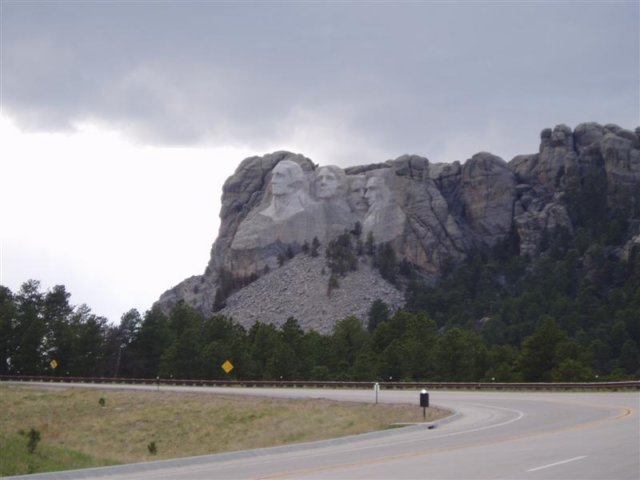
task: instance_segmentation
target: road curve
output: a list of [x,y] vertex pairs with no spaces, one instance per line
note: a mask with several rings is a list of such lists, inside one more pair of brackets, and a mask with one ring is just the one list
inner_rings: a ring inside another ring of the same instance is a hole
[[[256,450],[128,465],[34,475],[20,478],[62,479],[93,478],[128,479],[195,479],[212,478],[235,479],[492,479],[580,479],[637,480],[640,476],[640,393],[543,393],[453,392],[431,391],[431,404],[455,410],[456,414],[431,428],[421,425],[340,439]],[[216,388],[162,387],[173,390],[295,398],[324,398],[346,401],[373,402],[373,392],[360,390]],[[380,391],[379,402],[418,404],[418,392],[396,391]],[[98,388],[154,389],[157,387],[94,385]],[[70,388],[78,384],[65,384]]]

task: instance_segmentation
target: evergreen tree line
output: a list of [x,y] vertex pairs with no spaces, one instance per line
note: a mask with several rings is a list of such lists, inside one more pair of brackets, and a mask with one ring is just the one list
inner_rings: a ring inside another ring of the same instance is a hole
[[[445,328],[424,312],[399,311],[392,314],[384,303],[378,300],[373,303],[366,321],[351,316],[339,321],[330,335],[303,331],[295,318],[288,318],[281,327],[256,322],[249,330],[220,315],[206,317],[181,302],[167,316],[155,308],[141,315],[135,309],[125,313],[117,326],[93,314],[87,306],[73,307],[69,305],[69,294],[62,285],[42,293],[38,281],[28,281],[15,294],[0,286],[0,374],[125,377],[142,378],[211,379],[410,381],[584,381],[634,378],[638,375],[637,316],[640,305],[640,290],[636,289],[633,308],[629,305],[617,316],[606,337],[593,338],[582,328],[574,329],[544,312],[518,344],[495,340],[497,327],[474,328],[449,322]],[[229,359],[235,368],[229,375],[220,366]],[[49,364],[55,359],[59,366],[54,371]]]

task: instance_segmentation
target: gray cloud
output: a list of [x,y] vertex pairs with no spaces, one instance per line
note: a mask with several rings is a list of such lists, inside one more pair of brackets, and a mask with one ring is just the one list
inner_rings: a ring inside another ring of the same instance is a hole
[[[91,121],[121,128],[138,141],[160,144],[190,144],[194,143],[262,145],[284,142],[305,129],[343,143],[353,140],[351,149],[365,145],[385,158],[409,152],[423,154],[435,161],[451,161],[485,148],[505,157],[536,150],[538,130],[561,122],[574,126],[583,121],[615,122],[632,129],[640,122],[640,44],[637,1],[604,3],[563,1],[557,6],[536,2],[474,5],[467,2],[452,6],[441,3],[343,6],[260,4],[142,2],[130,4],[99,2],[3,2],[2,19],[3,109],[25,128],[52,130],[70,129],[78,122]],[[466,146],[466,142],[491,138],[493,145]]]

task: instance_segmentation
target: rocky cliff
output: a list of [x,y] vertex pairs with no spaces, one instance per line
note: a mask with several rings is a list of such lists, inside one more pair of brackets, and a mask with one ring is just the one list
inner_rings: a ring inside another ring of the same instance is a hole
[[[336,291],[329,295],[319,279],[329,275],[323,253],[329,243],[344,232],[350,232],[354,242],[391,245],[396,259],[412,266],[424,276],[436,279],[446,265],[458,263],[472,250],[495,247],[506,240],[516,244],[521,255],[536,256],[546,240],[560,230],[572,236],[576,215],[591,203],[607,212],[617,211],[636,219],[640,208],[640,127],[633,132],[614,125],[583,123],[572,130],[564,125],[542,131],[539,153],[517,156],[509,162],[489,153],[478,153],[464,163],[438,164],[420,156],[406,155],[382,163],[344,169],[333,166],[317,166],[303,155],[281,152],[245,159],[223,186],[220,230],[204,274],[190,278],[164,293],[156,304],[166,312],[181,299],[207,315],[223,307],[223,312],[248,327],[257,320],[280,323],[292,314],[306,327],[328,332],[334,322],[351,314],[363,317],[373,298],[381,298],[394,307],[401,305],[401,293],[381,277],[364,255],[355,264],[358,275],[342,282],[339,302]],[[311,258],[307,253],[315,238],[320,243],[319,258]],[[283,261],[294,256],[296,261]]]

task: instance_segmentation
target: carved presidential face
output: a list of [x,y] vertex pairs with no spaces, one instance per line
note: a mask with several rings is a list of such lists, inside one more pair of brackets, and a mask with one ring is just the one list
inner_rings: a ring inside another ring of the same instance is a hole
[[290,195],[299,189],[303,182],[304,178],[304,174],[301,167],[295,162],[285,160],[278,163],[274,168],[272,172],[271,184],[272,194],[275,196],[283,196]]
[[321,167],[316,171],[315,181],[314,181],[316,197],[322,199],[334,198],[338,193],[342,181],[337,170],[329,167]]
[[380,207],[389,201],[389,191],[384,183],[383,179],[376,177],[372,177],[367,180],[366,186],[365,197],[370,207]]
[[362,176],[351,178],[348,199],[350,207],[353,211],[362,213],[367,211],[369,207],[365,194],[366,190],[366,178]]

